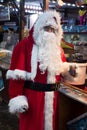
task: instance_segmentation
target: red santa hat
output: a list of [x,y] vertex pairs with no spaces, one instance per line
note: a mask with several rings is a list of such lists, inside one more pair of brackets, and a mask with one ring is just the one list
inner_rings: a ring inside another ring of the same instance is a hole
[[61,18],[59,13],[55,11],[51,10],[53,11],[50,10],[49,11],[45,11],[42,15],[40,15],[36,22],[34,26],[34,31],[33,36],[35,41],[36,41],[38,36],[43,28],[46,26],[50,26],[56,30],[57,30],[57,33],[58,43],[61,43],[61,40],[63,35],[63,31],[60,22],[61,24]]

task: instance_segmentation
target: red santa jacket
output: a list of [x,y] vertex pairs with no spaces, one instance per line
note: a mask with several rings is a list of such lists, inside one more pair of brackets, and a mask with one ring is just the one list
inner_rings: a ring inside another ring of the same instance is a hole
[[[35,46],[33,38],[33,27],[30,32],[30,35],[25,39],[19,42],[15,47],[13,51],[11,62],[10,68],[7,73],[7,78],[10,79],[9,86],[9,94],[10,98],[12,98],[16,96],[24,94],[23,93],[24,81],[27,80],[33,80],[33,78],[35,82],[45,83],[47,82],[46,77],[47,77],[47,73],[41,74],[41,72],[38,67],[37,59],[35,58],[37,54],[37,50],[38,51],[36,47]],[[66,60],[65,55],[64,57],[64,52],[60,46],[61,54],[61,58],[64,63]],[[59,75],[55,77],[57,81],[60,80],[61,77]],[[37,71],[35,74],[35,70],[33,69],[37,69]]]

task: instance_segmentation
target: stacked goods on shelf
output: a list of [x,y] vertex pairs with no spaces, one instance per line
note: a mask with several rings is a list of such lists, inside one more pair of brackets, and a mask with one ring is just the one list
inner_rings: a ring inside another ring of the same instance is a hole
[[80,62],[87,62],[87,42],[85,41],[80,41],[76,42],[74,46],[75,54],[74,54],[77,61]]
[[6,57],[8,54],[7,52],[0,52],[0,58]]

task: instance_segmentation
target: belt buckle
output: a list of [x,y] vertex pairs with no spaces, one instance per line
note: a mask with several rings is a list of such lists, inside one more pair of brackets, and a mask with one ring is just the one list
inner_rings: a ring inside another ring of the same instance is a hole
[[56,83],[55,90],[56,92],[60,87],[60,83]]

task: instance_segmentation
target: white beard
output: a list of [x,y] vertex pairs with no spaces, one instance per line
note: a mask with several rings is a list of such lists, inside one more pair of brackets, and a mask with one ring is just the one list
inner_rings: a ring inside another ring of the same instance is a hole
[[42,30],[39,35],[37,39],[36,44],[38,45],[39,49],[38,56],[38,60],[40,64],[39,66],[40,70],[44,73],[47,69],[48,74],[47,77],[47,83],[55,83],[55,76],[60,74],[62,59],[61,61],[61,56],[60,52],[61,53],[59,48],[60,43],[57,43],[58,40],[56,34],[52,33],[46,32]]

